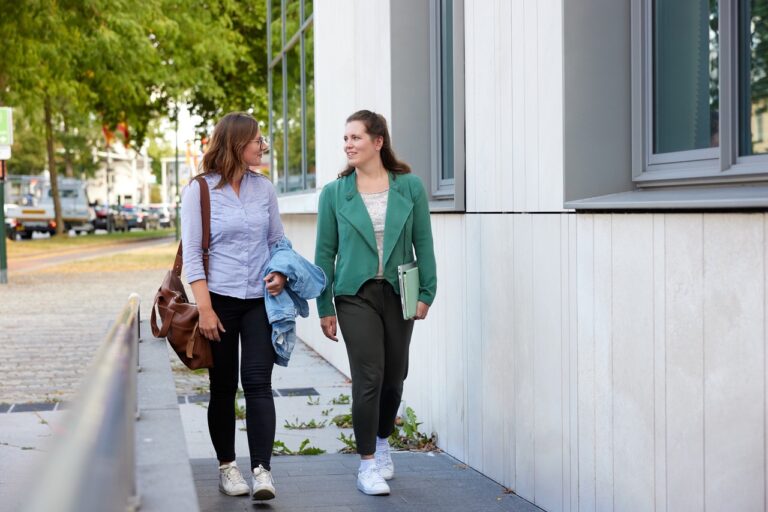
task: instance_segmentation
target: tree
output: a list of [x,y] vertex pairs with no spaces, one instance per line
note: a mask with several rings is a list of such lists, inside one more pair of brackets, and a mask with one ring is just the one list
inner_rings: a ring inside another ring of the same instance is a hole
[[90,151],[100,138],[101,126],[111,130],[121,125],[134,147],[141,147],[147,135],[150,121],[170,114],[180,102],[186,102],[208,122],[231,110],[266,112],[265,2],[240,0],[31,0],[20,2],[5,2],[0,20],[0,56],[0,105],[19,106],[29,124],[22,140],[33,147],[21,150],[28,158],[20,163],[22,168],[30,169],[39,164],[43,149],[50,175],[58,233],[63,231],[57,179],[60,170],[70,175],[77,171],[89,172]]

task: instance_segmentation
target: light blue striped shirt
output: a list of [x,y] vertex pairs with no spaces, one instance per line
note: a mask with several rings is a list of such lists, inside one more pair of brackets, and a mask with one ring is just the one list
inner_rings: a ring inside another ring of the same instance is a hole
[[[280,219],[275,189],[269,179],[259,174],[248,171],[242,179],[239,198],[229,184],[219,189],[214,188],[221,178],[214,174],[205,176],[210,189],[211,209],[211,227],[209,257],[208,290],[217,294],[244,299],[264,297],[264,271],[269,259],[269,247],[283,237],[283,227]],[[184,189],[181,210],[181,223],[184,271],[189,283],[205,278],[202,256],[202,227],[199,184],[194,180]]]

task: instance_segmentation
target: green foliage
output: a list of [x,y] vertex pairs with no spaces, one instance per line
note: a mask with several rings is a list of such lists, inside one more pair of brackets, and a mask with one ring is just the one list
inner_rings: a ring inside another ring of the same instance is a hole
[[103,146],[102,125],[114,131],[119,123],[126,123],[129,137],[123,137],[124,144],[141,147],[148,134],[150,121],[171,114],[179,102],[190,102],[193,112],[203,116],[205,124],[229,110],[254,110],[264,112],[266,101],[265,2],[241,0],[90,0],[86,2],[53,0],[29,0],[21,2],[4,2],[0,22],[0,105],[11,105],[22,113],[22,125],[17,124],[17,138],[11,168],[13,172],[39,172],[46,166],[51,172],[58,225],[63,226],[56,182],[59,169],[69,174],[93,172],[92,150]]
[[353,424],[352,421],[352,417],[351,413],[345,414],[337,415],[330,421],[335,425],[340,428],[352,428]]
[[289,449],[285,444],[285,443],[279,440],[275,440],[273,444],[273,455],[277,456],[284,455],[319,455],[327,452],[320,448],[309,446],[310,440],[306,439],[301,442],[298,450],[294,451]]
[[333,408],[328,408],[330,409],[325,409],[320,413],[324,416],[328,416],[333,410]]
[[397,449],[419,451],[431,451],[438,450],[436,443],[437,440],[434,434],[429,436],[420,432],[418,428],[421,424],[417,419],[416,415],[412,408],[407,407],[404,418],[398,417],[395,428],[389,439],[390,444],[392,448]]
[[343,448],[339,450],[339,453],[357,453],[356,441],[353,434],[346,436],[343,432],[336,438],[344,444]]
[[246,418],[246,411],[245,406],[241,406],[236,398],[234,402],[235,415],[236,419],[243,420],[247,419]]
[[350,396],[342,393],[337,397],[333,398],[329,403],[329,404],[340,405],[347,405],[351,403],[351,399]]
[[320,403],[320,399],[318,395],[314,400],[312,397],[308,397],[307,401],[307,405],[319,405]]
[[287,420],[285,420],[284,427],[288,429],[295,429],[299,430],[308,429],[315,429],[324,428],[327,424],[327,420],[323,420],[318,422],[314,419],[312,419],[308,422],[299,421],[297,417],[294,423]]

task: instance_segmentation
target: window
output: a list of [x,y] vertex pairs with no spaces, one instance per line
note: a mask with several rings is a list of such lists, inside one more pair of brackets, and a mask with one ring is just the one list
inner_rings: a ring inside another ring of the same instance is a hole
[[632,144],[642,146],[642,161],[635,167],[634,180],[639,186],[694,182],[703,183],[733,180],[764,180],[768,173],[768,149],[761,139],[761,115],[768,110],[768,0],[644,0],[641,36],[642,56],[635,74],[644,83],[635,89],[642,92],[641,140],[635,138]]
[[766,0],[632,0],[626,3],[601,0],[570,0],[563,3],[563,127],[564,207],[582,210],[660,210],[746,208],[767,208],[768,202],[768,147],[765,140],[767,51]]
[[429,0],[425,2],[393,0],[391,4],[392,50],[391,56],[392,72],[392,101],[391,128],[393,140],[399,156],[411,165],[413,172],[420,175],[430,195],[432,211],[461,211],[464,207],[464,184],[465,164],[463,74],[463,0]]
[[267,0],[267,22],[269,27],[268,52],[270,59],[268,77],[269,99],[269,130],[272,137],[271,175],[279,193],[297,192],[315,188],[316,181],[315,150],[313,5],[312,0]]

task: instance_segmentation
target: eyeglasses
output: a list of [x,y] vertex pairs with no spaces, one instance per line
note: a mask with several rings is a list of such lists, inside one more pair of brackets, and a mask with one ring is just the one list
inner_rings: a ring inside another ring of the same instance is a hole
[[253,142],[258,142],[261,150],[263,154],[268,154],[270,150],[271,143],[269,139],[269,138],[261,136],[260,137],[256,139],[255,138]]

